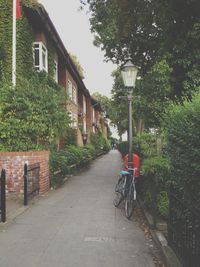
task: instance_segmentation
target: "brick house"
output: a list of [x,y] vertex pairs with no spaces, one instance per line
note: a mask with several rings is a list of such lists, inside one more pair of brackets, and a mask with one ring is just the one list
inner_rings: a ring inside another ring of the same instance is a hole
[[[77,144],[82,145],[89,141],[89,136],[90,132],[95,132],[92,123],[94,122],[93,113],[95,114],[95,122],[99,119],[97,115],[97,107],[92,108],[93,104],[90,94],[85,85],[78,71],[54,26],[48,14],[42,5],[32,1],[21,1],[22,13],[22,20],[17,21],[17,64],[18,62],[16,74],[26,78],[31,76],[34,68],[37,72],[44,71],[60,85],[64,87],[69,100],[66,106],[72,120],[71,125],[72,128],[77,129]],[[11,42],[12,38],[10,29],[11,25],[8,28],[5,24],[0,30],[0,37],[6,40],[4,49],[7,49],[12,46]],[[7,17],[12,17],[12,4],[4,5],[2,0],[2,8],[1,13],[5,22]],[[1,67],[5,68],[6,73],[11,74],[11,53],[9,53],[5,61]],[[64,140],[61,140],[60,147],[64,145]],[[5,31],[4,27],[7,27]]]
[[[21,71],[19,66],[26,70],[27,68],[32,75],[33,70],[46,72],[60,85],[64,87],[69,100],[66,104],[67,111],[71,114],[71,127],[77,130],[77,144],[81,146],[89,142],[90,133],[98,133],[99,127],[103,122],[101,113],[102,111],[99,103],[94,100],[85,86],[77,69],[58,34],[51,20],[43,7],[37,4],[37,6],[32,7],[25,5],[22,7],[23,17],[21,25],[26,25],[25,29],[18,31],[18,41],[21,40],[21,45],[17,49],[17,58],[20,62],[16,72],[26,78],[28,77]],[[49,180],[49,151],[30,152],[0,152],[0,169],[3,168],[7,170],[7,192],[21,192],[23,185],[23,168],[24,164],[30,165],[39,162],[41,167],[40,172],[40,194],[48,191],[50,185]],[[11,62],[11,56],[8,52],[9,58],[7,58],[4,66],[9,75],[11,69],[9,61]],[[5,30],[0,31],[0,37],[10,40],[11,35],[7,34]],[[64,146],[64,140],[59,140],[59,149]],[[104,137],[106,137],[106,130],[100,127]],[[19,48],[23,50],[23,55],[19,55]],[[10,18],[12,13],[11,6],[7,5],[10,10]],[[27,48],[24,50],[24,45]],[[2,36],[2,31],[4,35]],[[24,31],[25,35],[23,36]]]
[[[81,146],[89,142],[90,131],[96,133],[98,128],[94,129],[93,123],[99,124],[100,114],[101,110],[97,107],[97,103],[94,104],[96,105],[93,109],[94,101],[91,97],[89,92],[85,86],[76,68],[54,26],[45,9],[42,7],[35,9],[25,7],[24,10],[25,14],[34,33],[35,40],[33,44],[34,54],[34,66],[37,71],[44,71],[48,72],[48,68],[49,64],[48,59],[48,52],[49,48],[54,51],[53,55],[53,63],[51,59],[53,66],[53,77],[57,83],[64,87],[69,98],[69,102],[66,109],[69,111],[72,120],[71,127],[77,129],[77,144]],[[93,117],[93,112],[95,115],[95,120]],[[61,147],[65,144],[62,143]]]

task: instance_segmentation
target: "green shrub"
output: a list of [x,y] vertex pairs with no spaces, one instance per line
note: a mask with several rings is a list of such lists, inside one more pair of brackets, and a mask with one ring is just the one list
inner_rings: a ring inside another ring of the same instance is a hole
[[[158,136],[157,134],[149,133],[143,133],[143,134],[139,136],[133,137],[133,145],[132,143],[133,149],[133,153],[135,153],[139,155],[142,159],[157,155],[157,140]],[[126,142],[122,142],[118,145],[118,149],[122,155],[123,158],[127,153],[128,155],[129,145],[128,141],[124,141]]]
[[200,94],[192,102],[186,103],[182,106],[175,106],[168,115],[166,119],[166,131],[167,151],[170,163],[171,169],[171,181],[178,189],[183,191],[191,200],[195,201],[195,205],[200,209],[200,141]]
[[97,151],[100,150],[101,144],[100,144],[98,139],[99,139],[97,134],[93,133],[91,133],[90,136],[90,141],[93,146],[94,146]]
[[[168,189],[168,184],[170,173],[169,164],[167,159],[162,157],[153,157],[144,160],[142,166],[142,175],[143,173],[142,181],[142,186],[141,184],[142,189],[140,191],[140,195],[144,202],[145,206],[146,206],[152,211],[155,213],[159,214],[163,217],[166,218],[168,211],[169,206],[168,203],[168,198],[167,194],[166,196],[161,192],[166,192]],[[165,196],[166,198],[163,197]]]
[[108,152],[110,149],[110,144],[108,140],[104,138],[103,137],[101,131],[99,131],[98,134],[91,133],[90,138],[91,143],[95,148],[97,154],[98,154],[103,151]]
[[63,180],[64,177],[68,174],[74,173],[76,171],[82,167],[87,165],[96,155],[95,149],[92,145],[88,145],[83,147],[69,146],[59,152],[51,151],[50,156],[50,166],[51,180],[51,184],[54,188],[55,187],[61,184]]
[[77,144],[77,130],[72,128],[68,128],[66,131],[64,140],[66,145],[68,145],[66,146],[72,145],[76,146]]
[[82,149],[78,147],[74,146],[69,146],[65,148],[64,153],[70,157],[70,163],[73,164],[77,164],[77,165],[81,164],[81,163],[83,160],[83,156]]
[[109,139],[103,138],[103,151],[107,152],[110,151],[111,147],[110,142],[107,140]]
[[88,154],[90,159],[93,158],[91,159],[95,158],[96,154],[96,152],[94,146],[90,144],[91,145],[87,145],[82,147],[83,151],[87,151]]
[[134,137],[133,140],[133,147],[135,147],[135,150],[142,159],[156,156],[157,154],[157,140],[159,136],[157,133],[143,133],[142,135]]
[[65,105],[66,102],[64,89],[59,86],[43,73],[33,75],[30,80],[23,79],[18,81],[17,86],[14,88],[11,84],[3,81],[0,84],[0,150],[5,151],[25,151],[37,149],[48,149],[62,134],[69,124],[69,118],[66,112]]
[[143,162],[141,170],[144,177],[150,177],[155,180],[156,183],[161,185],[165,187],[168,180],[169,180],[170,174],[169,163],[167,159],[162,157],[156,156],[158,157],[154,157],[146,159]]

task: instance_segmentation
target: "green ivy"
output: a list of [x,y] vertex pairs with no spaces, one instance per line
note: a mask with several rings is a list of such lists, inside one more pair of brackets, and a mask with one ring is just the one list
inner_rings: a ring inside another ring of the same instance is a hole
[[4,51],[4,59],[2,63],[2,74],[3,76],[8,74],[11,80],[11,69],[12,51],[12,1],[8,0],[0,0],[0,46]]
[[[34,39],[34,35],[31,27],[24,13],[23,6],[21,9],[22,15],[22,19],[17,20],[16,30],[17,28],[17,37],[16,41],[17,47],[16,59],[17,63],[17,68],[16,72],[18,77],[22,76],[28,78],[30,77],[33,71],[33,65],[32,46]],[[5,52],[5,57],[2,64],[2,75],[8,79],[11,79],[12,67],[12,1],[8,0],[0,0],[0,18],[1,16],[0,25],[0,45]]]
[[54,55],[56,51],[51,41],[49,41],[47,46],[48,54],[48,76],[49,74],[52,78],[54,75]]
[[64,141],[67,146],[71,145],[75,145],[76,147],[77,143],[77,129],[69,128],[65,131]]
[[56,140],[62,136],[62,134],[69,124],[69,117],[66,111],[66,101],[64,89],[58,85],[44,73],[40,73],[32,76],[30,80],[20,79],[19,80],[15,88],[9,83],[4,81],[0,83],[0,122],[1,120],[0,129],[0,150],[5,151],[24,151],[36,149],[48,149]]
[[[17,26],[16,24],[17,32],[17,38],[16,42],[17,46],[16,58],[17,66],[16,72],[17,76],[17,82],[19,77],[29,78],[33,75],[34,71],[33,64],[33,55],[32,46],[35,39],[34,31],[25,14],[25,8],[37,9],[38,7],[42,7],[37,1],[21,0],[21,8],[22,18],[19,20],[17,20]],[[5,55],[1,65],[2,72],[2,76],[11,81],[12,67],[12,0],[0,0],[0,45],[1,49],[5,51]],[[54,56],[55,50],[51,41],[48,39],[48,59],[49,75],[53,78]]]
[[90,134],[90,141],[93,146],[94,146],[97,153],[98,154],[102,152],[102,151],[107,152],[111,149],[111,146],[109,141],[105,138],[103,136],[101,131],[97,131],[99,132],[97,134],[93,133]]

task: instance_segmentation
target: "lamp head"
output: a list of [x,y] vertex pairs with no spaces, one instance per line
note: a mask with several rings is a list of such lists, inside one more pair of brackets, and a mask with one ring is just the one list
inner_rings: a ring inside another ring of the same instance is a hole
[[121,71],[124,84],[127,87],[135,87],[135,83],[137,75],[138,69],[131,61],[132,60],[128,60],[125,65],[122,66]]

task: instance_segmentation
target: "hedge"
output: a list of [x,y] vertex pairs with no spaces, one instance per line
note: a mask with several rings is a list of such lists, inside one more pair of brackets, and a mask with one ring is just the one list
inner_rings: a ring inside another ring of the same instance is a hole
[[169,158],[171,169],[171,182],[181,191],[182,191],[186,198],[191,201],[195,201],[195,205],[197,205],[200,209],[200,94],[191,102],[186,104],[185,102],[183,106],[175,106],[168,116],[165,127],[166,128],[167,153]]
[[[91,161],[91,160],[96,158],[100,150],[96,150],[94,146],[90,144],[82,147],[79,147],[72,145],[67,146],[65,149],[57,152],[55,151],[51,151],[50,156],[50,164],[51,184],[54,188],[63,183],[63,178],[68,174],[72,174],[78,170],[83,168],[87,166]],[[106,152],[102,147],[102,152]]]

